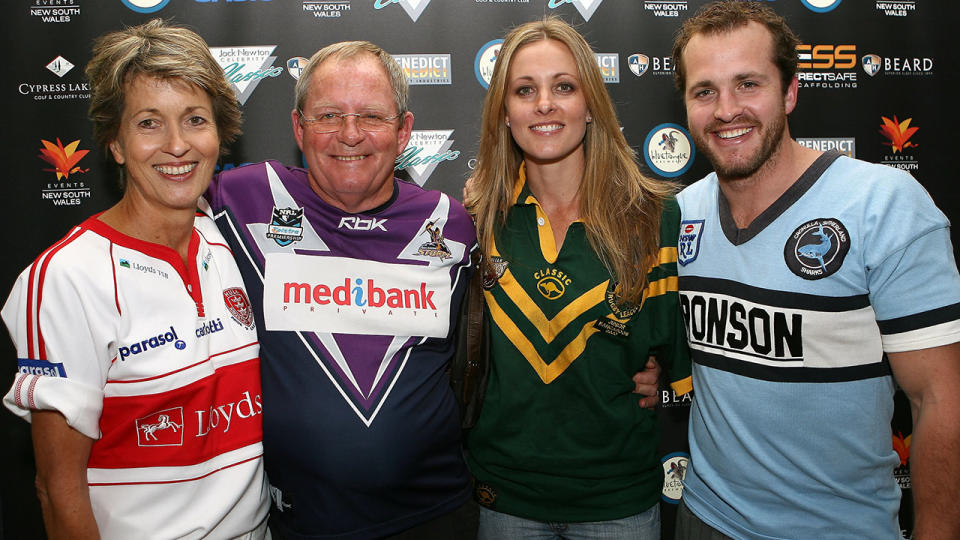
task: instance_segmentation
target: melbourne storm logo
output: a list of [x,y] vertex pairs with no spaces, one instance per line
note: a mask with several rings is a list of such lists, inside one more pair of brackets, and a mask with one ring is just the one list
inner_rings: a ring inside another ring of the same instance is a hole
[[445,243],[441,229],[435,226],[437,220],[433,220],[425,225],[425,230],[429,233],[431,240],[421,245],[417,252],[418,255],[436,257],[440,259],[441,261],[452,257],[450,250]]
[[784,248],[784,256],[787,265],[794,274],[808,280],[822,279],[836,272],[841,266],[850,246],[850,240],[846,229],[839,220],[832,218],[819,218],[805,223],[797,228],[788,238]]

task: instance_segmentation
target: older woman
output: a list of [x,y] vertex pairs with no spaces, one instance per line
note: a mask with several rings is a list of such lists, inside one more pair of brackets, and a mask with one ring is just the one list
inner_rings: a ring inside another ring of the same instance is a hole
[[49,538],[264,538],[268,493],[263,469],[258,344],[252,313],[238,270],[212,220],[196,211],[197,201],[210,182],[219,154],[239,132],[240,114],[234,95],[203,39],[191,31],[156,21],[99,37],[87,73],[92,89],[90,112],[96,137],[121,167],[126,189],[118,204],[76,226],[21,274],[1,314],[18,348],[19,372],[3,403],[32,424],[38,493]]
[[636,407],[631,376],[643,368],[649,353],[656,355],[680,393],[690,390],[689,361],[678,307],[675,245],[680,220],[671,185],[643,177],[622,134],[591,49],[580,34],[559,19],[549,18],[516,27],[502,45],[484,105],[480,149],[467,203],[474,213],[484,255],[485,297],[491,323],[491,373],[480,419],[468,438],[468,462],[476,478],[476,495],[481,504],[480,538],[659,538],[659,501],[663,475],[656,450],[658,436],[654,412]]

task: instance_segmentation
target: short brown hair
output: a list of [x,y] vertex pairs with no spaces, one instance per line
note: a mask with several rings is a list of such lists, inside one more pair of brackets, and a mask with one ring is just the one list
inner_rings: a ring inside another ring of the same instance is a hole
[[196,33],[186,28],[167,24],[162,19],[154,19],[144,24],[105,34],[94,41],[93,59],[87,64],[86,74],[90,82],[91,92],[89,115],[92,122],[96,141],[105,148],[116,139],[125,103],[126,86],[135,76],[144,75],[161,79],[179,79],[203,89],[211,98],[215,123],[220,141],[220,154],[225,154],[228,145],[240,134],[241,114],[235,93],[225,78],[224,71],[213,57],[206,42]]
[[674,76],[676,85],[681,92],[685,91],[686,74],[682,56],[684,49],[692,37],[697,34],[707,35],[725,33],[744,26],[751,22],[756,22],[767,28],[773,40],[773,60],[780,73],[784,93],[797,72],[797,54],[796,49],[800,41],[783,18],[770,8],[759,3],[739,0],[721,0],[703,6],[689,19],[682,24],[675,37],[672,55],[674,66]]

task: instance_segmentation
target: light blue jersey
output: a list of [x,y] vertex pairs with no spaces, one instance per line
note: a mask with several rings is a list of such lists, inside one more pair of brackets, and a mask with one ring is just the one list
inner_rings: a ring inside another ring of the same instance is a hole
[[730,537],[754,539],[901,538],[897,516],[901,497],[892,471],[900,462],[892,447],[893,381],[884,354],[933,347],[960,341],[960,282],[950,240],[949,223],[917,181],[902,171],[829,153],[822,155],[789,190],[746,229],[737,229],[714,173],[687,188],[678,197],[682,214],[679,248],[681,302],[694,361],[694,399],[690,421],[691,465],[685,478],[684,502],[698,517]]

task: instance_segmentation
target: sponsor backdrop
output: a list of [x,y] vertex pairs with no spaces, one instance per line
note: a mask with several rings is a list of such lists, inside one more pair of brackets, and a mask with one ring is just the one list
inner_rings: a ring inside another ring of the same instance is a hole
[[[112,204],[119,196],[116,170],[93,143],[86,113],[90,89],[83,73],[94,36],[159,16],[192,27],[207,40],[244,105],[244,133],[220,166],[225,169],[273,157],[288,163],[303,163],[289,126],[293,87],[305,60],[320,47],[339,40],[369,39],[395,55],[410,79],[416,132],[396,164],[400,175],[427,188],[442,190],[457,197],[475,161],[481,103],[503,35],[511,26],[552,13],[578,26],[593,46],[628,140],[636,149],[642,166],[649,174],[687,184],[709,172],[709,163],[696,151],[686,130],[683,105],[673,88],[671,43],[674,32],[704,1],[600,0],[18,0],[4,4],[3,29],[14,44],[15,58],[3,76],[3,147],[9,149],[7,196],[2,199],[5,219],[0,285],[4,299],[18,272],[72,225]],[[960,204],[953,192],[947,132],[956,121],[945,117],[941,103],[950,104],[946,75],[957,70],[957,57],[946,37],[947,21],[956,20],[956,3],[931,0],[761,0],[786,16],[805,44],[797,50],[801,64],[799,105],[791,117],[791,133],[806,145],[820,149],[837,148],[848,155],[905,169],[916,177],[951,218],[960,216]],[[33,469],[28,425],[6,412],[0,413],[5,470],[2,485],[3,532],[10,538],[41,538],[40,512],[33,490]],[[670,535],[688,458],[685,431],[690,400],[661,390],[664,529]],[[909,496],[910,415],[907,401],[900,395],[892,432],[893,442],[902,464],[893,472]],[[5,392],[13,376],[14,352],[9,340],[3,340],[0,385]],[[911,535],[912,511],[907,495],[900,518],[906,535]]]

